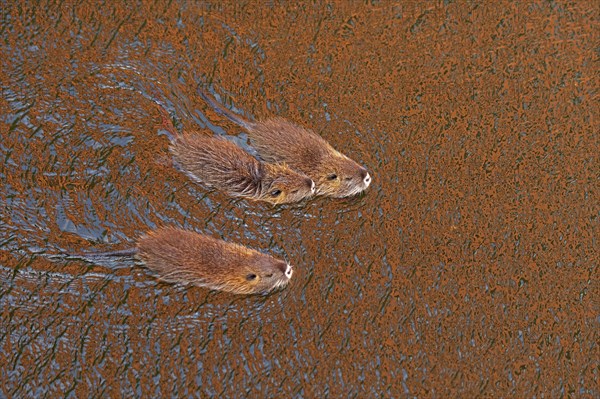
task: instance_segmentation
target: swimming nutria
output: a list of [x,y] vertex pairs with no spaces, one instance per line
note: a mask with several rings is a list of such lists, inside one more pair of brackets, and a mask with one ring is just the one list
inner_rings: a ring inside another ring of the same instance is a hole
[[277,288],[286,286],[293,274],[292,266],[283,261],[240,245],[230,243],[191,231],[170,227],[164,227],[150,232],[140,238],[135,248],[127,250],[94,254],[90,253],[76,256],[84,258],[92,258],[102,256],[134,256],[149,269],[155,272],[160,279],[169,282],[189,284],[239,294],[248,294],[265,293]]
[[371,182],[371,178],[366,169],[336,150],[315,132],[292,123],[280,117],[271,118],[264,121],[250,121],[230,111],[199,89],[199,94],[218,112],[247,130],[252,145],[264,161],[277,163],[284,162],[291,168],[307,175],[316,183],[317,194],[335,197],[345,197],[354,195],[365,190]]
[[170,149],[176,161],[183,170],[194,179],[206,185],[228,193],[233,196],[265,201],[275,204],[296,202],[311,196],[315,193],[315,183],[307,176],[291,169],[283,163],[275,163],[261,162],[235,144],[224,138],[204,135],[198,132],[188,132],[178,133],[164,109],[160,107],[164,128],[171,133],[173,138]]

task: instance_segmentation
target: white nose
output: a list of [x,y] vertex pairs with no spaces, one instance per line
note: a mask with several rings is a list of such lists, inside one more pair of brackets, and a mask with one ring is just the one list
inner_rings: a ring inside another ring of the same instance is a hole
[[315,185],[314,181],[310,181],[312,182],[311,187],[311,193],[314,194],[315,192]]
[[370,174],[367,173],[367,174],[364,179],[365,188],[369,186],[371,182],[371,178]]
[[292,266],[289,264],[287,264],[287,267],[285,273],[284,273],[287,278],[290,279],[292,277],[293,271]]

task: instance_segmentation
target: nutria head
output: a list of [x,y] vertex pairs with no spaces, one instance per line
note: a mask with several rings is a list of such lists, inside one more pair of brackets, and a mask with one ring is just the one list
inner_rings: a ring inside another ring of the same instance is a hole
[[239,269],[239,272],[228,281],[228,286],[237,288],[233,292],[239,294],[245,294],[266,293],[278,288],[285,287],[289,282],[292,276],[293,272],[292,266],[282,260],[276,259],[264,254],[256,253],[247,263],[245,267]]
[[309,175],[314,179],[317,187],[317,195],[323,195],[339,198],[351,196],[359,193],[365,190],[370,184],[372,179],[367,170],[351,159],[332,149],[322,153],[320,161],[315,164],[314,169]]
[[270,202],[274,204],[279,204],[296,202],[315,194],[315,184],[312,179],[301,173],[295,171],[283,164],[276,164],[262,163],[262,175],[260,181],[260,186],[259,199]]

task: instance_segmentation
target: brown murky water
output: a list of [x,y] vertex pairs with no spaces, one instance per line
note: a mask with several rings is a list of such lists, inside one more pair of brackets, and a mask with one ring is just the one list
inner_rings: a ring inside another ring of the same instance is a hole
[[[0,396],[15,397],[415,397],[599,397],[600,308],[598,298],[600,162],[599,79],[600,8],[597,2],[463,3],[339,3],[227,6],[191,2],[130,5],[115,2],[66,5],[3,2],[1,16],[0,182]],[[340,150],[368,167],[375,180],[365,196],[344,200],[316,199],[302,205],[273,207],[206,191],[172,167],[154,99],[166,106],[182,126],[236,135],[242,130],[213,113],[196,93],[196,86],[208,83],[240,111],[253,116],[281,115],[316,130]],[[102,266],[48,257],[59,253],[128,248],[141,233],[160,225],[175,225],[204,232],[290,259],[297,269],[288,289],[269,296],[243,297],[156,282],[145,270],[124,261]]]

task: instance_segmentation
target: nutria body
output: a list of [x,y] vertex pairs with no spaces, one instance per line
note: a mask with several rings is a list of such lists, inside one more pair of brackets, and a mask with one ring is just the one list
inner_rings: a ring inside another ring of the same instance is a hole
[[238,115],[227,109],[199,89],[200,95],[218,112],[247,130],[250,138],[250,142],[264,161],[278,163],[286,163],[289,167],[310,177],[316,184],[317,194],[335,197],[345,197],[357,194],[365,190],[371,182],[371,178],[366,169],[336,150],[315,132],[278,117],[273,118],[262,121],[250,121]]
[[188,132],[178,133],[174,127],[165,111],[161,109],[163,120],[163,125],[171,134],[173,138],[170,148],[176,162],[187,174],[195,180],[208,186],[228,193],[233,196],[265,201],[275,204],[296,202],[315,194],[315,183],[307,176],[292,169],[281,163],[273,164],[259,161],[241,148],[224,138],[204,135],[199,132]]
[[137,243],[138,252],[137,256],[147,267],[155,272],[165,281],[187,283],[216,290],[221,290],[239,294],[247,294],[264,293],[287,285],[292,275],[292,267],[283,261],[236,244],[230,243],[197,233],[175,228],[162,228],[146,234]]
[[119,256],[133,256],[143,263],[146,267],[156,273],[158,278],[168,282],[188,284],[239,294],[248,294],[265,293],[287,285],[293,273],[292,267],[287,263],[243,246],[227,242],[194,232],[172,227],[165,227],[150,232],[139,239],[135,248],[126,250],[94,254],[90,253],[77,256],[86,259]]

